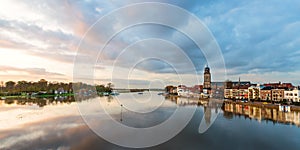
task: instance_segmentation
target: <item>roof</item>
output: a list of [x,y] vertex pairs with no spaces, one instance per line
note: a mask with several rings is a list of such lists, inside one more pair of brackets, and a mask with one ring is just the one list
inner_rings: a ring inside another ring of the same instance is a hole
[[261,89],[262,90],[272,90],[274,88],[270,86],[267,86]]
[[246,85],[243,85],[239,86],[233,86],[232,89],[247,89],[251,86]]
[[220,86],[224,86],[224,82],[211,82],[212,87],[213,86],[217,86],[215,85]]

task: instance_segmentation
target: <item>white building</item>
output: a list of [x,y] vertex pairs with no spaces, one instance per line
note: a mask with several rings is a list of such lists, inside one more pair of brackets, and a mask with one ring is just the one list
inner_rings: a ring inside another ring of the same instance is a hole
[[187,97],[189,93],[189,92],[188,88],[184,85],[181,85],[177,86],[177,92],[178,96],[183,96]]
[[189,91],[185,89],[177,88],[178,97],[179,96],[183,96],[187,97],[189,95]]
[[299,102],[300,100],[300,90],[297,88],[296,88],[292,90],[285,90],[284,93],[284,99],[285,99],[292,102]]

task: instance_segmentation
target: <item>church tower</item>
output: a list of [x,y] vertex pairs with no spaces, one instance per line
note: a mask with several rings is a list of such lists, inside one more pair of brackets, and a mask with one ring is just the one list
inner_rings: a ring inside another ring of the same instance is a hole
[[210,69],[207,65],[204,70],[204,81],[203,88],[209,90],[211,89],[211,76]]

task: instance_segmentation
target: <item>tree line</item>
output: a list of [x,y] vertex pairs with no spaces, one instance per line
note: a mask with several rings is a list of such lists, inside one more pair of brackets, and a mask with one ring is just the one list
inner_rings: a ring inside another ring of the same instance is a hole
[[113,87],[112,83],[108,83],[107,85],[91,85],[84,83],[78,82],[80,83],[76,83],[68,82],[70,83],[58,82],[50,82],[44,79],[40,79],[40,80],[36,82],[28,81],[23,81],[25,80],[15,82],[13,81],[8,81],[4,83],[2,81],[1,84],[0,95],[20,95],[26,93],[36,93],[51,94],[72,93],[77,92],[72,90],[74,89],[72,88],[79,90],[95,90],[95,88],[97,92],[111,92]]

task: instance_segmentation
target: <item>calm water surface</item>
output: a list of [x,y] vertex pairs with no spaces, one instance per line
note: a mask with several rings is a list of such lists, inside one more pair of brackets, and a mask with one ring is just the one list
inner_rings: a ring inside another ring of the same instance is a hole
[[[286,113],[271,109],[265,109],[235,104],[223,104],[223,107],[218,109],[214,106],[210,106],[206,101],[198,101],[189,99],[169,97],[169,98],[152,93],[139,94],[135,93],[128,93],[113,97],[103,97],[91,98],[77,102],[72,98],[63,97],[56,99],[51,98],[47,99],[40,99],[28,100],[24,99],[12,100],[0,100],[0,149],[128,149],[110,143],[97,136],[86,124],[80,115],[79,108],[82,114],[86,109],[91,112],[95,112],[96,116],[92,113],[87,115],[91,118],[102,118],[96,122],[108,120],[106,118],[98,115],[99,111],[97,108],[101,103],[113,119],[125,125],[138,128],[150,127],[161,123],[167,119],[173,114],[177,107],[182,107],[187,110],[196,108],[196,111],[192,119],[182,132],[169,141],[157,146],[147,149],[231,149],[279,149],[300,150],[300,112],[290,112]],[[203,114],[206,112],[220,112],[217,118],[210,128],[203,134],[198,133],[199,124],[204,116],[206,122],[210,124],[210,113]],[[137,103],[142,104],[148,105],[137,105]]]

